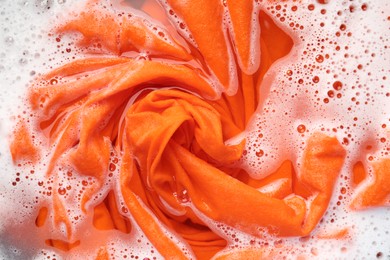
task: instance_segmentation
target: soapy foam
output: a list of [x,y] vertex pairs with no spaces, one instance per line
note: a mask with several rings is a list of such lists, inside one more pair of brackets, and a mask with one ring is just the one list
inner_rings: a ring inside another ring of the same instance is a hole
[[[75,46],[71,37],[57,38],[52,36],[47,24],[56,19],[63,20],[67,13],[81,5],[75,1],[59,1],[43,3],[42,1],[5,1],[0,10],[1,37],[1,65],[0,69],[2,90],[0,98],[1,99],[0,156],[3,176],[1,181],[0,196],[2,207],[0,211],[0,259],[62,259],[64,254],[44,244],[43,240],[48,238],[65,239],[68,233],[64,225],[60,225],[60,229],[52,228],[53,216],[49,215],[45,226],[38,228],[33,221],[42,207],[46,208],[51,212],[50,194],[56,182],[61,183],[65,189],[64,199],[66,203],[67,213],[74,227],[74,237],[81,237],[80,231],[85,230],[84,226],[92,226],[92,217],[87,218],[80,210],[80,202],[79,198],[82,188],[78,185],[84,181],[74,171],[71,176],[66,174],[72,170],[64,168],[56,169],[55,173],[61,179],[45,178],[50,154],[42,155],[40,164],[33,167],[22,165],[13,165],[9,150],[9,140],[14,128],[16,115],[28,113],[24,103],[27,89],[34,78],[72,60],[83,56]],[[67,254],[69,258],[86,259],[96,256],[96,245],[107,245],[108,254],[119,259],[134,257],[156,259],[161,257],[157,251],[136,224],[132,222],[132,230],[130,234],[124,234],[118,231],[102,231],[91,229],[81,235],[89,237],[87,241]],[[108,181],[90,203],[94,205],[100,202],[105,196],[112,184]],[[89,185],[93,185],[94,180],[83,177]],[[111,178],[119,178],[117,175]]]
[[264,98],[247,131],[247,154],[242,163],[253,178],[261,178],[275,170],[283,160],[290,157],[299,175],[301,157],[308,137],[313,133],[319,131],[338,138],[347,151],[347,158],[327,212],[313,234],[349,227],[351,231],[350,238],[345,240],[308,240],[303,243],[296,239],[282,239],[287,246],[302,247],[296,251],[309,256],[345,258],[374,257],[389,257],[389,208],[370,209],[362,212],[350,211],[348,206],[352,199],[365,185],[351,193],[351,175],[353,164],[359,161],[363,161],[370,175],[369,160],[375,161],[388,156],[389,143],[388,130],[382,126],[390,121],[390,109],[388,79],[390,53],[387,49],[389,35],[387,14],[390,9],[389,3],[380,2],[366,3],[361,1],[347,2],[331,1],[328,5],[312,4],[296,5],[292,3],[264,3],[265,10],[273,17],[278,16],[275,22],[293,37],[295,45],[289,56],[274,64],[266,77],[272,78],[271,85],[265,79],[261,89]]
[[[267,243],[277,247],[282,244],[295,249],[283,253],[280,257],[295,258],[300,255],[327,258],[389,257],[390,223],[388,208],[380,208],[359,212],[346,209],[351,199],[350,174],[353,162],[360,160],[364,162],[371,155],[374,161],[388,155],[389,137],[388,133],[390,104],[388,95],[389,53],[387,48],[389,36],[388,23],[389,4],[376,2],[367,4],[367,10],[363,10],[363,1],[343,2],[332,1],[327,5],[314,4],[314,10],[303,4],[294,12],[293,3],[276,4],[259,1],[259,5],[274,19],[276,23],[293,37],[295,45],[289,56],[274,64],[266,77],[273,79],[271,86],[262,86],[263,100],[245,134],[248,154],[241,162],[254,178],[263,177],[277,167],[282,159],[290,157],[299,173],[299,159],[308,137],[317,130],[337,136],[347,150],[347,161],[336,187],[328,210],[312,235],[347,227],[351,230],[349,237],[343,240],[298,238],[280,239],[265,236],[265,239],[254,238],[222,223],[216,223],[197,213],[213,230],[228,240],[228,250],[253,246],[262,247]],[[49,32],[46,23],[58,17],[63,17],[75,3],[54,1],[5,1],[0,10],[0,21],[2,33],[0,59],[0,70],[2,91],[0,95],[0,135],[0,155],[2,172],[1,193],[0,258],[60,259],[64,255],[37,242],[35,238],[43,233],[30,220],[35,218],[41,206],[51,207],[40,197],[54,181],[45,179],[45,161],[35,167],[33,175],[23,167],[14,166],[11,161],[8,138],[15,126],[9,115],[17,115],[24,110],[23,102],[27,87],[35,76],[70,60],[76,56],[76,48],[71,45],[72,40],[61,39],[60,43],[47,42]],[[108,249],[110,255],[120,259],[125,255],[162,258],[144,236],[138,226],[132,221],[133,228],[131,234],[124,234],[118,231],[107,231],[89,230],[88,237],[96,238],[69,252],[69,257],[85,258],[95,256],[97,252],[90,252],[95,245],[102,243],[99,239],[105,237],[104,244],[111,245]],[[92,219],[86,219],[77,204],[70,200],[68,205],[70,218],[78,217],[76,229],[85,230],[82,226],[92,223]],[[66,196],[72,197],[80,180],[77,175],[62,182],[73,187]],[[97,199],[90,203],[94,205],[103,199],[110,186],[106,186],[100,191]],[[48,234],[58,237],[66,237],[66,229],[54,234],[48,227],[44,227]],[[337,81],[343,82],[340,90],[333,86]],[[112,178],[119,178],[115,172]],[[327,10],[321,15],[321,9]],[[340,192],[347,188],[347,193]],[[118,198],[120,193],[116,186]],[[118,205],[124,204],[119,200]],[[367,150],[369,144],[372,148]]]

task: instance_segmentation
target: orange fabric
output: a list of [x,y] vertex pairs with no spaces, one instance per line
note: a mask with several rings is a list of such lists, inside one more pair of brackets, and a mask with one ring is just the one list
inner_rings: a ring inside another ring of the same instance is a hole
[[16,163],[17,162],[29,161],[34,163],[38,160],[39,152],[38,148],[34,145],[33,139],[27,126],[26,122],[20,121],[16,127],[10,149],[13,161]]
[[96,260],[109,260],[110,258],[108,253],[106,249],[105,248],[101,248],[101,250],[100,248],[96,257]]
[[357,185],[361,183],[366,177],[367,175],[365,171],[363,163],[359,161],[353,167],[352,183],[355,185]]
[[256,249],[252,249],[248,250],[237,250],[224,254],[218,256],[213,259],[218,260],[231,260],[250,259],[263,259],[266,257],[271,258],[270,257],[269,255],[265,256],[262,250]]
[[375,206],[390,206],[390,159],[386,158],[375,162],[369,163],[372,168],[372,176],[367,176],[369,184],[365,186],[363,190],[359,192],[351,203],[351,207],[354,209],[362,209]]
[[102,203],[95,206],[93,214],[93,224],[97,229],[104,230],[116,229],[121,231],[125,233],[130,233],[131,229],[131,224],[128,219],[124,218],[120,213],[116,202],[115,195],[111,191],[107,196],[107,197]]
[[78,14],[76,19],[72,20],[58,28],[58,31],[62,33],[73,32],[81,33],[83,37],[78,44],[82,46],[94,47],[90,50],[102,51],[106,50],[114,54],[121,54],[128,51],[133,51],[144,52],[148,55],[155,55],[164,56],[184,60],[188,60],[192,57],[186,51],[167,35],[163,32],[157,33],[143,22],[143,17],[128,15],[123,15],[113,12],[103,11],[103,8],[98,9],[93,5],[89,5],[87,11]]
[[[29,96],[30,105],[37,119],[32,125],[31,131],[48,141],[39,148],[34,147],[28,126],[17,127],[11,149],[15,163],[24,158],[37,158],[40,150],[51,150],[47,173],[47,178],[53,178],[52,208],[42,207],[35,221],[38,228],[48,224],[48,214],[52,214],[54,229],[66,224],[67,241],[50,238],[46,239],[47,244],[67,252],[83,242],[73,239],[74,229],[67,213],[65,199],[59,194],[60,180],[57,171],[58,165],[67,165],[83,177],[93,178],[95,184],[86,186],[80,199],[80,206],[84,214],[92,217],[92,227],[101,230],[116,229],[126,234],[130,234],[134,224],[138,226],[164,258],[184,259],[188,258],[165,230],[172,231],[184,240],[199,259],[211,258],[226,247],[227,241],[208,226],[199,214],[228,225],[255,236],[262,237],[259,226],[275,236],[308,236],[317,225],[327,208],[346,153],[336,138],[319,133],[312,134],[308,139],[301,158],[299,171],[295,171],[290,157],[286,159],[275,172],[258,181],[236,166],[245,148],[245,140],[233,145],[227,145],[225,141],[244,131],[259,102],[259,87],[267,70],[274,62],[288,54],[294,43],[263,11],[259,15],[261,34],[256,44],[261,50],[260,66],[251,63],[250,27],[253,8],[250,1],[226,1],[233,22],[231,36],[222,18],[225,9],[220,1],[185,1],[167,0],[169,5],[177,16],[185,21],[195,43],[183,36],[183,41],[188,40],[189,49],[155,32],[138,17],[100,8],[92,3],[88,5],[87,10],[58,28],[59,33],[77,32],[82,35],[79,45],[85,50],[103,53],[102,57],[95,57],[74,61],[50,72],[31,88]],[[359,206],[383,205],[389,193],[389,159],[373,164],[375,180],[357,199]],[[106,183],[112,157],[120,157],[117,185],[111,186],[105,198],[94,200]],[[263,256],[263,249],[249,249],[220,256],[220,259],[258,258]],[[151,60],[123,55],[129,51],[146,53]],[[108,248],[98,249],[97,259],[109,259]],[[224,91],[220,96],[213,73]],[[119,206],[117,196],[121,197],[124,204]],[[230,41],[230,37],[235,45],[236,57]]]
[[254,2],[251,0],[236,1],[234,0],[227,0],[226,2],[231,18],[233,30],[232,36],[237,54],[239,62],[243,71],[248,74],[252,74],[257,71],[259,64],[260,59],[258,58],[259,44],[258,40],[259,36],[259,31],[253,24],[257,23],[256,14],[254,11]]
[[63,251],[68,251],[72,249],[73,248],[77,247],[80,243],[80,241],[77,241],[73,243],[68,243],[70,242],[54,239],[48,239],[44,242],[49,246],[51,246],[57,249],[59,249]]
[[[184,20],[202,56],[210,68],[215,74],[222,86],[228,91],[237,87],[237,82],[235,82],[235,69],[231,70],[231,66],[234,66],[233,59],[227,44],[226,35],[226,29],[223,24],[223,7],[221,1],[217,0],[179,1],[181,0],[167,0],[168,3],[179,17]],[[194,10],[196,10],[203,10],[200,12]]]
[[35,223],[37,227],[42,227],[44,224],[46,220],[48,213],[48,209],[46,207],[42,207],[39,211],[38,215],[36,219]]

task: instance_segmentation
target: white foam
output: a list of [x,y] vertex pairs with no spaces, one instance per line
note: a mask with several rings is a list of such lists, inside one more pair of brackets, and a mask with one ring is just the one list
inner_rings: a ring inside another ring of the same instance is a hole
[[[352,193],[339,200],[340,188],[350,186],[352,165],[362,159],[366,165],[369,156],[379,159],[388,153],[388,130],[381,127],[390,121],[389,82],[388,78],[390,53],[387,46],[390,35],[388,15],[390,8],[390,3],[382,1],[361,2],[331,1],[328,5],[314,4],[315,9],[310,11],[307,4],[284,3],[277,4],[263,3],[263,6],[276,23],[297,40],[289,57],[274,64],[266,77],[273,78],[271,86],[262,85],[262,103],[247,130],[247,155],[242,163],[254,178],[260,178],[272,172],[287,158],[291,159],[299,174],[299,161],[308,138],[314,132],[318,131],[336,136],[347,152],[347,158],[328,210],[322,221],[313,233],[352,226],[351,238],[345,241],[335,240],[312,240],[301,242],[297,239],[288,239],[284,242],[295,247],[299,253],[311,256],[317,255],[323,258],[373,258],[380,252],[385,256],[390,256],[389,235],[390,222],[388,216],[389,208],[381,208],[359,212],[347,210]],[[304,25],[303,29],[292,30],[289,23]],[[342,82],[342,90],[335,90],[332,85],[337,81]],[[260,148],[264,154],[261,158],[255,154]],[[281,22],[274,18],[277,14],[286,20]],[[306,129],[298,132],[299,125],[304,125]],[[297,11],[290,11],[295,4],[299,7]],[[363,3],[367,3],[368,8],[364,11]],[[367,145],[372,145],[371,151],[366,149]],[[321,14],[321,9],[327,10],[325,14]],[[287,75],[288,70],[293,71],[292,75]],[[350,12],[350,6],[354,6],[354,11]],[[336,94],[342,94],[339,99]],[[282,6],[278,11],[277,5]],[[329,103],[323,102],[327,98]]]
[[[73,43],[72,39],[65,38],[56,40],[56,36],[49,36],[51,27],[47,26],[57,19],[61,19],[78,5],[77,1],[3,1],[0,10],[0,65],[0,83],[1,87],[0,98],[0,156],[2,176],[0,186],[0,200],[1,204],[0,215],[0,259],[61,259],[66,255],[45,245],[44,240],[49,238],[62,239],[66,238],[67,231],[64,225],[60,223],[60,228],[53,228],[53,214],[49,215],[44,226],[38,228],[34,221],[41,207],[45,207],[51,212],[52,198],[45,194],[57,184],[62,183],[63,187],[71,187],[63,196],[62,200],[66,206],[68,215],[75,230],[74,236],[78,237],[84,226],[92,226],[92,217],[86,218],[80,209],[80,201],[77,196],[82,188],[78,185],[81,180],[74,173],[72,178],[68,178],[62,170],[56,171],[60,179],[47,179],[45,175],[47,170],[47,161],[43,160],[33,168],[34,174],[30,173],[31,167],[19,167],[13,165],[9,149],[9,140],[15,124],[15,116],[29,110],[25,108],[26,91],[33,78],[69,61],[76,55],[82,57]],[[100,244],[104,241],[109,245],[106,251],[120,259],[124,255],[142,257],[161,257],[148,240],[133,223],[133,229],[131,234],[124,234],[116,230],[104,232],[89,228],[88,234],[81,234],[89,237],[88,242],[71,251],[68,256],[83,259],[91,258],[97,255],[95,246]],[[103,187],[98,197],[101,199],[110,187]],[[97,204],[99,200],[95,199],[90,203]],[[49,158],[46,154],[42,158]],[[92,183],[94,180],[86,180]]]

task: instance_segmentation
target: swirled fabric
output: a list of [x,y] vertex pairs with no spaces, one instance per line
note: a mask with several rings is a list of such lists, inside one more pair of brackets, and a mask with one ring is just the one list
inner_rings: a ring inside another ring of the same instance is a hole
[[[51,199],[51,204],[41,208],[35,222],[38,227],[50,224],[55,230],[65,226],[66,238],[46,237],[46,244],[63,251],[72,250],[85,240],[79,234],[69,213],[69,200],[84,214],[92,218],[93,228],[101,230],[118,230],[128,235],[136,224],[160,254],[169,259],[184,259],[188,257],[166,230],[178,235],[194,256],[200,259],[209,259],[225,248],[228,242],[204,221],[204,217],[261,238],[264,229],[271,236],[308,236],[316,226],[326,210],[345,158],[346,152],[336,138],[320,133],[313,133],[306,143],[297,173],[288,157],[275,172],[262,179],[253,179],[238,163],[245,150],[245,139],[233,144],[226,142],[244,131],[259,102],[259,87],[267,71],[274,62],[287,55],[293,46],[293,40],[251,1],[186,1],[169,0],[160,2],[175,20],[177,28],[154,25],[143,17],[130,12],[122,12],[96,2],[89,3],[86,9],[59,26],[55,31],[62,35],[78,33],[78,47],[92,55],[68,63],[39,78],[30,90],[28,98],[33,119],[19,121],[11,147],[14,162],[35,164],[48,158],[46,175],[53,183],[47,194]],[[389,160],[374,164],[375,181],[356,197],[352,206],[356,208],[384,205],[389,194]],[[70,188],[64,188],[63,181],[66,176],[80,176],[81,192],[74,198],[69,198]],[[220,259],[262,257],[262,249],[252,249],[220,255]],[[365,178],[365,170],[360,166],[355,166],[356,183]],[[96,259],[110,259],[104,247],[96,253]],[[279,183],[271,192],[260,191],[263,186]],[[144,8],[156,4],[152,1],[145,1]]]

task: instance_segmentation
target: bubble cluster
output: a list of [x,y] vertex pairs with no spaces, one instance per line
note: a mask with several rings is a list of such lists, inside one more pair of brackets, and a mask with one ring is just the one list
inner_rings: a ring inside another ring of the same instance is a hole
[[[387,75],[390,71],[388,65],[390,57],[388,49],[389,34],[387,17],[385,11],[390,7],[382,3],[363,3],[359,1],[331,1],[325,5],[313,3],[301,8],[293,3],[263,3],[265,8],[272,16],[280,27],[288,31],[295,40],[295,44],[288,58],[281,60],[274,65],[271,77],[276,79],[271,83],[263,83],[260,88],[268,88],[269,95],[263,96],[262,103],[247,130],[247,142],[246,153],[242,162],[253,178],[261,178],[272,172],[287,158],[293,161],[299,175],[301,156],[310,133],[320,131],[332,136],[336,136],[347,152],[347,159],[328,210],[313,235],[330,232],[326,230],[338,230],[348,227],[350,231],[347,239],[333,241],[329,240],[310,240],[303,242],[293,239],[283,240],[292,247],[303,246],[296,251],[309,256],[323,256],[332,252],[332,257],[359,257],[364,256],[371,258],[389,254],[386,244],[389,235],[379,228],[373,230],[371,224],[375,222],[382,229],[390,224],[385,217],[389,210],[385,208],[375,210],[375,214],[350,211],[349,206],[351,199],[360,191],[351,185],[353,165],[361,161],[370,173],[369,162],[377,161],[389,154],[388,132],[383,125],[390,120],[389,85]],[[265,156],[258,157],[258,147],[261,147]]]

